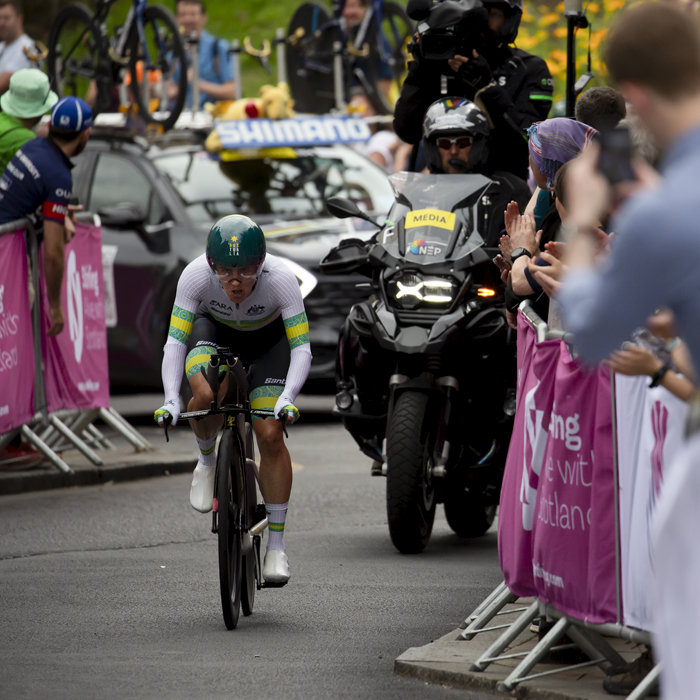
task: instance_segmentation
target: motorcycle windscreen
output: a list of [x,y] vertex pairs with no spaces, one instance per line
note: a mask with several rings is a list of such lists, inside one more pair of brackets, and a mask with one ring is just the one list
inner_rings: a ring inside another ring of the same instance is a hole
[[436,175],[402,172],[389,177],[397,200],[388,217],[396,226],[396,234],[393,241],[389,238],[379,242],[394,243],[391,247],[410,261],[420,264],[436,263],[448,259],[454,260],[465,256],[484,245],[484,240],[475,227],[476,208],[483,193],[492,181],[481,175]]

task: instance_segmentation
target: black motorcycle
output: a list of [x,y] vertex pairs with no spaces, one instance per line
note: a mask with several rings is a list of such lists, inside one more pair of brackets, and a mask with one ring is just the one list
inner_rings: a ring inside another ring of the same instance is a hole
[[[514,347],[505,318],[503,285],[492,259],[498,249],[488,247],[480,232],[489,230],[490,196],[495,182],[481,175],[432,175],[400,173],[391,177],[396,199],[385,223],[369,243],[350,238],[331,251],[320,265],[327,274],[356,271],[370,278],[367,300],[353,306],[339,337],[336,411],[364,454],[373,459],[372,474],[387,476],[387,510],[391,540],[402,553],[422,552],[430,537],[437,503],[443,502],[448,524],[462,538],[484,535],[494,521],[514,411],[515,364]],[[348,200],[330,198],[326,204],[333,216],[369,218]]]

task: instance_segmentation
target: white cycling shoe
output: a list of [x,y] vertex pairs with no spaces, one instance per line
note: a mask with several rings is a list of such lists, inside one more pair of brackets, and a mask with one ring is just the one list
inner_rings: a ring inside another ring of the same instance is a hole
[[286,553],[279,550],[268,550],[265,554],[263,566],[263,577],[266,583],[279,585],[287,583],[290,577],[290,572],[288,558]]
[[198,464],[194,470],[190,493],[190,502],[192,507],[199,512],[206,513],[211,511],[213,506],[213,496],[215,477],[215,468],[206,468]]

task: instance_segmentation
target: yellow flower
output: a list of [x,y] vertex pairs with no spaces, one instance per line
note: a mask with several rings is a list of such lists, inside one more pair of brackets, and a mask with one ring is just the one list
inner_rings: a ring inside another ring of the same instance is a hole
[[556,7],[556,11],[559,13],[563,13],[564,11],[564,2],[560,2]]
[[604,4],[606,12],[613,12],[622,9],[624,6],[624,0],[604,0]]
[[534,48],[538,43],[537,39],[533,37],[522,36],[518,36],[518,47],[526,50]]
[[554,31],[553,33],[556,38],[566,38],[568,33],[566,27],[557,27]]
[[555,49],[549,52],[550,57],[555,60],[566,65],[567,57],[567,53],[559,49]]
[[538,23],[539,27],[545,27],[555,23],[559,21],[559,15],[556,13],[548,13],[541,17]]
[[587,4],[587,10],[593,13],[598,13],[600,9],[599,5],[595,3],[591,2]]

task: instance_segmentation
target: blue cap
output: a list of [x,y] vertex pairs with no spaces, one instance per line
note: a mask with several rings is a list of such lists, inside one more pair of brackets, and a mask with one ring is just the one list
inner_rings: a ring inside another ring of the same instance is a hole
[[79,98],[70,96],[72,97],[66,97],[58,101],[51,110],[50,121],[50,126],[51,130],[63,133],[78,133],[83,131],[92,126],[92,111],[89,105],[83,100]]

